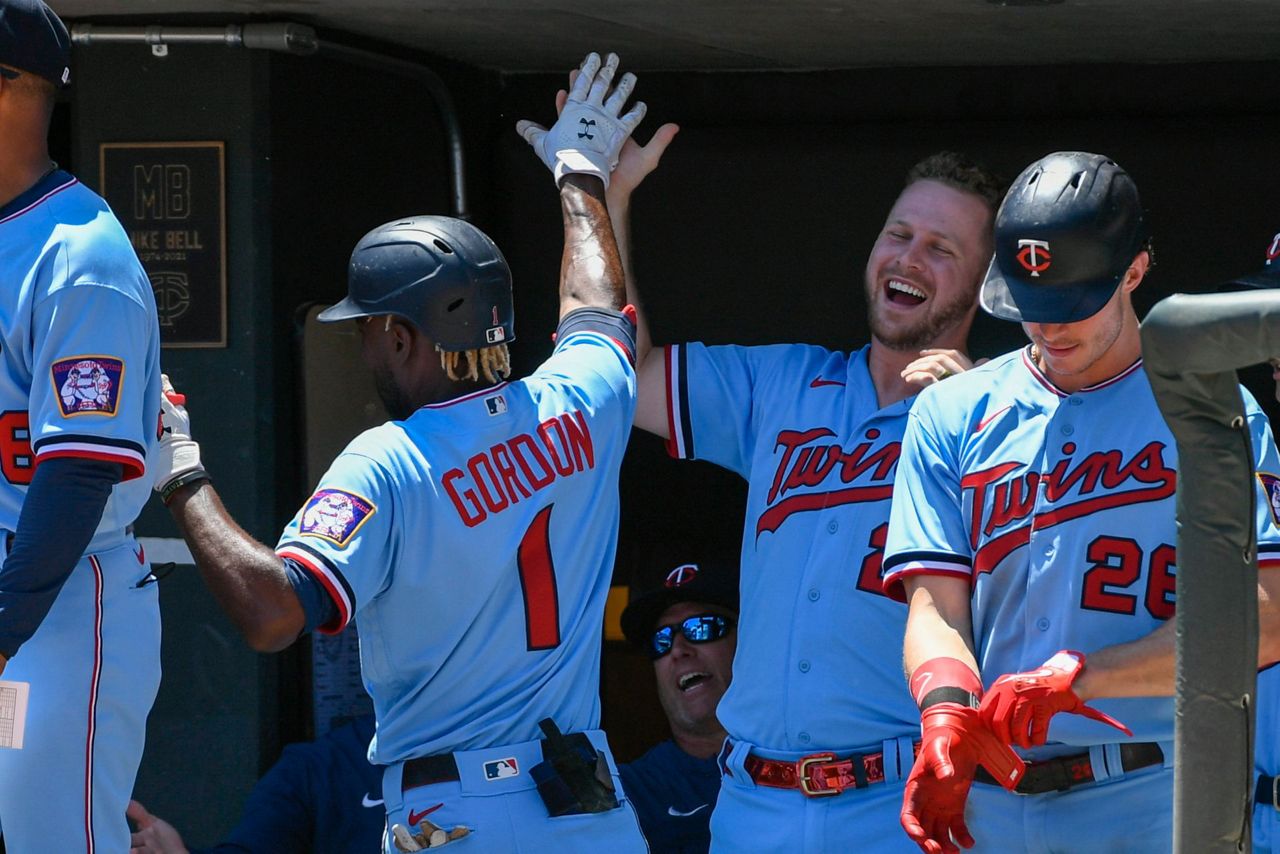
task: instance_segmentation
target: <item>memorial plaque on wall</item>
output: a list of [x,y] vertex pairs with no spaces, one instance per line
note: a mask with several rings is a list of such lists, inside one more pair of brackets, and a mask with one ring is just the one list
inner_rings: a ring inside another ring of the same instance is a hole
[[125,229],[151,281],[156,299],[163,347],[226,347],[227,337],[224,147],[223,142],[196,142],[103,143],[100,148],[101,192]]

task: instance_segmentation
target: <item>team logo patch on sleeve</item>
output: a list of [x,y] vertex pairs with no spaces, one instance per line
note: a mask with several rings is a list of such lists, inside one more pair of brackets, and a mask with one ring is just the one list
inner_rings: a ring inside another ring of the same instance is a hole
[[367,499],[347,491],[335,489],[322,489],[313,494],[303,511],[299,534],[324,539],[344,548],[358,530],[376,511],[375,505]]
[[1258,472],[1257,476],[1262,485],[1267,498],[1273,522],[1280,527],[1280,477],[1268,473]]
[[124,362],[114,357],[96,356],[77,356],[59,360],[51,366],[52,382],[64,417],[86,414],[115,416],[124,372]]

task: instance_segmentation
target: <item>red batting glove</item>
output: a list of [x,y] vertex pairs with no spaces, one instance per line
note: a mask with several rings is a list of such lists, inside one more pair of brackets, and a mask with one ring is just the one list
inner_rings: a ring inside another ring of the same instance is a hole
[[923,709],[921,715],[923,732],[921,748],[907,781],[900,821],[908,836],[928,854],[959,854],[959,847],[970,848],[975,844],[964,821],[964,808],[976,768],[980,764],[1008,789],[1013,790],[1026,768],[1023,762],[1007,745],[997,740],[982,722],[977,710],[954,703],[942,703]]
[[979,712],[983,721],[1002,742],[1027,748],[1046,743],[1051,716],[1059,712],[1075,713],[1114,727],[1131,737],[1133,733],[1127,726],[1108,715],[1085,705],[1072,689],[1072,684],[1085,667],[1085,655],[1075,651],[1065,650],[1057,653],[1037,670],[1001,676],[982,699]]

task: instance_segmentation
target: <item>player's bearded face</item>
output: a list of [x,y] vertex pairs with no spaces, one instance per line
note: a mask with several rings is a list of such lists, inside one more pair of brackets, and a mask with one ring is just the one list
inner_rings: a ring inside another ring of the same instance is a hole
[[934,181],[924,180],[908,186],[897,200],[871,252],[866,269],[864,291],[872,334],[883,344],[894,350],[913,351],[938,343],[947,333],[959,330],[963,336],[975,310],[980,279],[989,257],[990,210],[978,196]]

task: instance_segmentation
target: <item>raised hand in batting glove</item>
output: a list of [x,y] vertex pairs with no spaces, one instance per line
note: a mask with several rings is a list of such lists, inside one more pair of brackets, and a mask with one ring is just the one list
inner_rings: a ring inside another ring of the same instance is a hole
[[1059,712],[1075,713],[1111,726],[1132,737],[1132,731],[1122,723],[1106,714],[1085,705],[1071,687],[1085,665],[1085,655],[1065,649],[1055,654],[1037,670],[1001,676],[981,701],[980,714],[984,722],[1001,741],[1026,748],[1046,743],[1051,716]]
[[166,503],[177,489],[184,485],[209,478],[200,461],[200,447],[190,436],[190,419],[185,407],[185,396],[176,392],[167,376],[162,374],[161,414],[157,445],[148,463],[154,474],[154,488]]
[[1025,769],[1024,763],[1008,746],[998,741],[982,722],[977,710],[954,703],[939,703],[921,711],[922,737],[920,750],[907,781],[900,821],[907,835],[929,854],[958,854],[960,846],[968,848],[975,844],[964,821],[965,806],[976,768],[980,764],[1009,790],[1015,788]]
[[518,121],[516,129],[552,171],[558,186],[564,175],[575,173],[597,175],[608,188],[610,172],[616,164],[623,144],[644,116],[647,107],[640,101],[624,116],[621,112],[637,81],[632,73],[623,74],[616,87],[609,91],[620,59],[610,52],[602,66],[599,54],[589,53],[571,86],[564,108],[555,124],[549,130],[529,120]]

